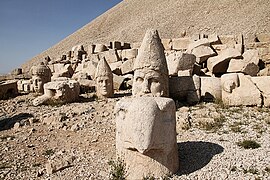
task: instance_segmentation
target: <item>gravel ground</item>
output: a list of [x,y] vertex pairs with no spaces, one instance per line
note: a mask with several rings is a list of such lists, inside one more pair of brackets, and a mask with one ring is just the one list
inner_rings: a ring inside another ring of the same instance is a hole
[[266,32],[270,32],[270,4],[268,0],[179,0],[125,0],[120,3],[97,18],[61,41],[52,47],[23,64],[23,68],[28,69],[34,64],[43,59],[48,55],[52,58],[60,57],[60,55],[70,50],[74,46],[78,44],[104,43],[107,44],[111,41],[117,40],[125,42],[141,42],[147,28],[155,28],[159,31],[161,38],[179,38],[184,29],[188,36],[201,33],[209,34],[216,33],[220,35],[237,35],[241,33],[246,37],[251,34]]
[[[115,125],[113,109],[115,104],[121,97],[121,92],[117,97],[104,101],[93,100],[89,98],[81,98],[79,102],[59,106],[45,105],[38,107],[32,107],[31,103],[36,94],[22,95],[10,100],[0,101],[0,179],[109,179],[110,167],[107,162],[115,159]],[[173,175],[170,179],[269,179],[270,175],[270,117],[268,108],[248,107],[227,107],[222,104],[214,103],[202,103],[195,106],[185,106],[177,102],[177,134],[180,162],[180,169],[178,173]],[[260,148],[247,149],[237,144],[244,140],[252,140],[260,144]]]

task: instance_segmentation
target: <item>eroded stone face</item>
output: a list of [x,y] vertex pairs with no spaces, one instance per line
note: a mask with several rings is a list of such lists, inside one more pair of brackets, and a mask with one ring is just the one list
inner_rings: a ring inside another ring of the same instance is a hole
[[97,92],[102,96],[107,97],[111,97],[112,95],[113,83],[112,85],[111,79],[107,76],[103,76],[101,77],[97,77],[96,81],[97,85]]
[[168,69],[163,46],[160,39],[157,31],[149,29],[146,33],[134,63],[134,79],[132,92],[133,96],[143,96],[168,97]]
[[33,66],[31,70],[32,74],[32,87],[34,91],[35,92],[39,93],[43,93],[44,91],[43,85],[46,83],[51,81],[51,76],[52,74],[50,68],[42,63],[41,64],[37,66]]
[[112,97],[114,92],[113,85],[113,77],[112,72],[106,60],[105,59],[101,59],[103,60],[100,60],[97,66],[95,78],[96,82],[96,86],[97,96],[101,98],[105,98]]
[[170,173],[173,173],[177,171],[179,166],[177,146],[176,135],[175,103],[172,99],[160,97],[137,97],[139,98],[123,99],[118,102],[115,108],[116,118],[116,147],[118,156],[123,158],[128,168],[128,179],[141,179],[150,174],[156,177],[160,177]]
[[133,88],[132,92],[134,96],[151,96],[158,97],[165,96],[167,92],[166,89],[167,87],[163,86],[168,82],[164,82],[164,78],[159,72],[152,70],[144,69],[140,69],[135,71],[134,76]]

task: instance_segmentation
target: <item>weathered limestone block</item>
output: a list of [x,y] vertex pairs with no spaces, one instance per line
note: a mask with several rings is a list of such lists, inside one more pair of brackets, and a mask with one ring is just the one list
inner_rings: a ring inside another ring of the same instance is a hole
[[188,76],[176,77],[172,77],[169,79],[169,83],[170,97],[174,99],[182,100],[186,101],[190,104],[194,104],[199,102],[201,94],[200,91],[201,84],[200,77],[196,75],[192,76]]
[[29,80],[19,80],[17,83],[18,87],[18,91],[29,93],[32,91],[33,91],[33,84],[31,79]]
[[71,80],[67,78],[60,78],[56,79],[53,79],[56,81],[49,82],[45,84],[44,85],[44,94],[41,96],[40,96],[33,100],[33,105],[36,106],[52,101],[53,103],[60,104],[73,102],[77,100],[79,96],[80,90],[80,86],[78,82],[74,80]]
[[0,85],[0,100],[3,99],[7,99],[11,97],[15,97],[19,94],[18,93],[17,81],[13,80],[8,80],[10,81],[1,82]]
[[123,46],[120,48],[124,50],[125,49],[131,49],[131,44],[129,43],[124,42],[120,45]]
[[121,42],[117,41],[112,41],[114,42],[110,42],[110,44],[109,48],[119,50],[121,49]]
[[191,42],[190,38],[185,37],[185,38],[172,39],[172,49],[175,50],[187,50],[189,45]]
[[219,35],[219,39],[221,44],[225,44],[230,48],[234,48],[235,44],[237,44],[237,37],[234,35]]
[[208,70],[214,74],[219,73],[225,73],[227,70],[229,63],[230,60],[234,58],[240,57],[241,55],[241,53],[237,50],[233,48],[228,48],[224,50],[220,52],[221,53],[217,56],[208,58],[207,62],[207,66]]
[[113,74],[113,85],[114,89],[119,90],[120,90],[120,88],[125,79],[125,77],[124,76],[120,76]]
[[133,96],[142,96],[147,95],[160,97],[160,96],[164,97],[168,97],[169,93],[168,84],[168,69],[163,46],[160,38],[156,30],[147,30],[147,31],[138,52],[138,56],[136,58],[134,62],[134,77],[133,86],[132,92]]
[[221,76],[222,94],[222,100],[224,104],[231,106],[242,106],[240,105],[249,106],[261,106],[262,104],[261,94],[259,90],[256,86],[251,79],[251,76],[245,75],[241,73],[233,73],[231,74],[225,74]]
[[117,75],[122,75],[121,67],[123,63],[122,61],[117,61],[119,62],[110,63],[109,65],[113,73]]
[[16,75],[14,76],[22,74],[22,68],[15,68],[17,69],[13,69],[11,73],[11,75]]
[[200,77],[201,81],[201,97],[203,101],[208,102],[212,102],[217,99],[222,99],[222,92],[221,83],[221,79],[216,77]]
[[98,53],[103,52],[107,50],[107,47],[105,45],[101,44],[96,44],[94,49],[94,53]]
[[107,98],[112,97],[114,93],[113,82],[113,75],[111,70],[105,58],[104,58],[100,60],[97,66],[95,77],[96,85],[97,96],[100,98]]
[[252,81],[260,91],[262,95],[263,101],[263,106],[268,107],[270,107],[270,87],[269,89],[270,85],[270,78],[269,76],[265,76],[263,77],[252,77],[251,79]]
[[209,57],[217,55],[216,54],[212,49],[212,48],[208,46],[200,46],[198,47],[197,47],[191,50],[191,54],[194,54],[196,57],[196,62],[198,63],[202,63],[206,61]]
[[258,67],[259,61],[259,55],[257,50],[247,50],[243,55],[243,59],[231,59],[227,72],[241,72],[248,75],[255,76],[256,76],[259,70],[259,65]]
[[127,50],[122,50],[122,60],[131,59],[136,58],[138,54],[138,49],[125,49]]
[[263,69],[258,72],[257,76],[270,76],[270,68],[268,67],[267,67]]
[[71,64],[66,64],[60,63],[58,64],[54,64],[54,72],[52,78],[52,79],[60,77],[64,77],[71,78],[74,72],[73,68],[72,68]]
[[137,97],[139,98],[124,99],[120,100],[115,106],[116,120],[116,147],[117,155],[124,160],[127,166],[127,171],[128,179],[141,179],[149,175],[156,177],[156,178],[177,172],[179,165],[176,136],[176,128],[175,105],[174,101],[172,99],[160,97]]
[[82,61],[82,63],[78,64],[78,65],[75,70],[74,74],[72,75],[72,79],[78,80],[81,79],[86,79],[93,80],[95,75],[96,68],[98,63],[95,61],[91,60],[89,61]]
[[176,52],[169,54],[166,59],[167,59],[167,63],[169,72],[169,75],[177,75],[179,70],[183,71],[184,70],[193,70],[194,64],[196,61],[196,57],[194,55],[190,54],[183,53],[179,51],[176,51]]
[[131,46],[132,49],[139,49],[141,45],[141,42],[134,42],[136,43],[132,43]]
[[172,48],[172,40],[170,39],[161,39],[162,45],[163,43],[164,50],[171,50]]
[[196,41],[192,42],[188,45],[187,53],[191,53],[191,51],[195,48],[199,47],[200,46],[210,46],[210,43],[208,39],[207,38],[203,38]]
[[133,58],[131,59],[127,59],[129,60],[124,61],[120,68],[123,75],[124,74],[125,74],[133,72],[133,68],[135,59]]
[[113,63],[119,61],[119,57],[116,50],[114,49],[110,49],[110,50],[102,52],[103,53],[99,53],[99,59],[103,59],[104,58],[106,59],[108,63]]
[[46,83],[51,81],[51,78],[52,74],[50,68],[42,63],[36,66],[33,66],[30,71],[31,71],[32,75],[32,85],[34,92],[39,93],[44,93],[43,85]]

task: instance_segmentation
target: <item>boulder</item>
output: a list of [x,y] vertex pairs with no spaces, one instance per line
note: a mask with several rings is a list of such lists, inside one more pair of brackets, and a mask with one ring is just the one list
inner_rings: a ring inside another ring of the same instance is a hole
[[225,73],[227,70],[229,63],[230,60],[234,58],[240,57],[241,55],[241,53],[237,50],[233,48],[228,48],[220,52],[221,53],[217,56],[208,58],[207,63],[207,67],[210,72],[214,74]]
[[202,63],[206,61],[209,57],[213,56],[217,55],[216,54],[211,47],[202,45],[203,46],[199,46],[195,48],[194,48],[191,50],[191,54],[194,54],[196,57],[196,62],[198,63]]

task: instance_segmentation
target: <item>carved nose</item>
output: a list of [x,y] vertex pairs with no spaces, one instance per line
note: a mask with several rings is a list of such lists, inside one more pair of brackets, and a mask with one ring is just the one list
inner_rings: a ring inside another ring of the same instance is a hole
[[150,93],[149,85],[147,80],[145,80],[142,85],[142,92],[145,93]]

